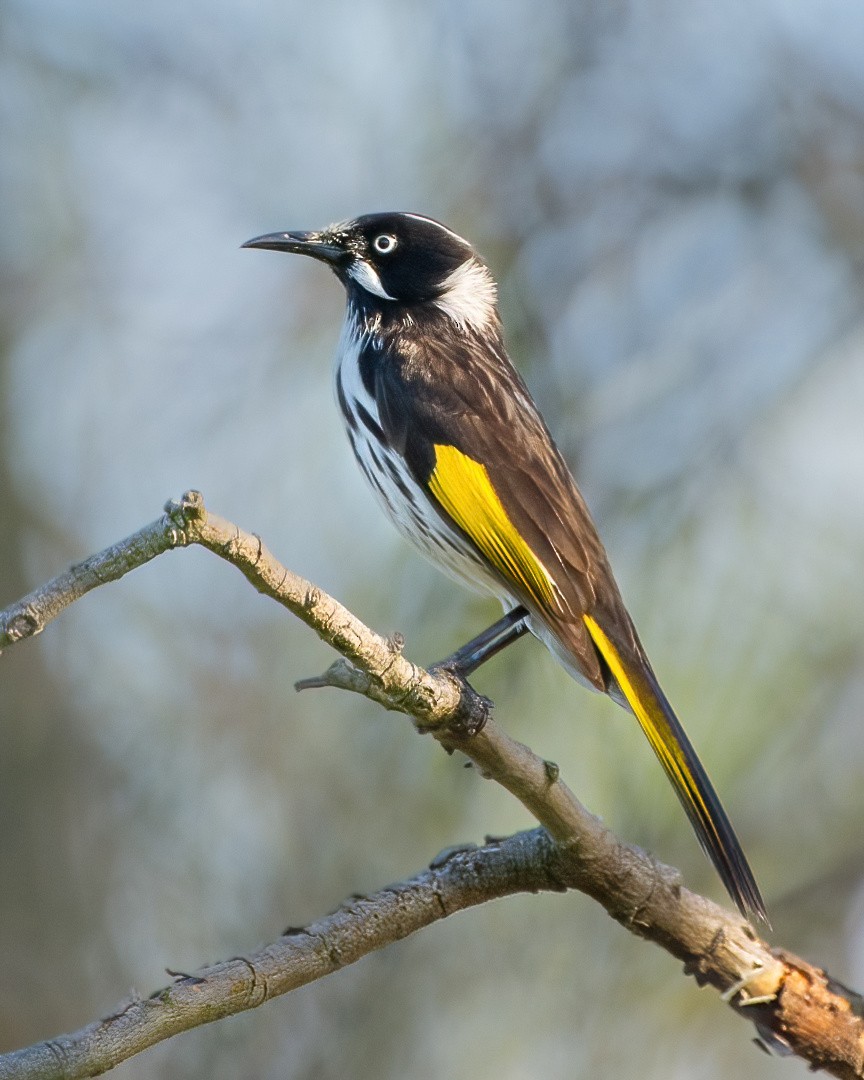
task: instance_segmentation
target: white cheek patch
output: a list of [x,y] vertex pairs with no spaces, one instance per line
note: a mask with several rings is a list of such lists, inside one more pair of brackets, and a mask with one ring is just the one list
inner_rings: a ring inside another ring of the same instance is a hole
[[496,318],[497,287],[488,269],[476,259],[469,258],[446,278],[442,293],[433,303],[463,328],[471,328],[482,333]]
[[368,292],[387,300],[396,299],[386,292],[378,274],[370,264],[361,259],[356,259],[348,270],[348,275],[362,288]]

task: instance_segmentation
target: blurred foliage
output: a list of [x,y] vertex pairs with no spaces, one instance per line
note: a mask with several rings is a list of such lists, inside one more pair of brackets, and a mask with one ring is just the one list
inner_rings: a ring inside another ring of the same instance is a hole
[[[404,631],[410,656],[431,662],[492,619],[494,608],[441,580],[391,533],[361,484],[330,397],[330,364],[343,308],[339,285],[306,263],[237,250],[248,236],[387,208],[431,212],[473,240],[499,276],[510,343],[591,502],[651,657],[719,787],[764,889],[779,942],[864,985],[862,558],[864,554],[864,317],[864,8],[853,2],[568,2],[492,4],[222,2],[125,6],[96,1],[8,0],[0,17],[0,411],[0,603],[157,515],[164,499],[196,485],[214,509],[261,533],[280,558],[333,592],[378,629]],[[204,552],[179,552],[80,602],[39,639],[2,656],[0,780],[0,1045],[6,1049],[85,1024],[135,986],[143,994],[165,982],[165,972],[237,953],[421,866],[446,845],[531,824],[514,801],[368,703],[327,692],[293,696],[292,681],[327,665],[327,650]],[[254,1014],[181,1037],[116,1070],[120,1078],[547,1076],[765,1077],[796,1069],[758,1055],[739,1020],[580,897],[516,898],[446,924]],[[692,886],[721,895],[655,762],[626,714],[576,688],[535,643],[522,643],[477,676],[508,729],[561,766],[566,780],[622,835],[681,867]]]

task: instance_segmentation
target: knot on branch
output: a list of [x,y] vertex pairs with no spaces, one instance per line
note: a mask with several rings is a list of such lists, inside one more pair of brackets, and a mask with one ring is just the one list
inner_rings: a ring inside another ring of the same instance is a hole
[[174,527],[172,535],[172,546],[184,546],[191,542],[188,533],[189,526],[205,519],[207,514],[203,496],[201,492],[190,489],[183,493],[179,499],[170,499],[164,505],[164,511],[167,518]]
[[39,619],[28,607],[12,615],[3,629],[3,635],[9,645],[25,638],[34,636],[42,632],[43,626]]

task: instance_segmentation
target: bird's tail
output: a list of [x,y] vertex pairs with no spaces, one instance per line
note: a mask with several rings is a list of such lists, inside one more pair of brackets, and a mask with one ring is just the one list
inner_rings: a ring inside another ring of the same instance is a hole
[[694,750],[647,662],[623,656],[593,617],[585,614],[584,622],[598,652],[608,668],[617,686],[643,730],[674,788],[704,850],[712,862],[729,894],[743,915],[755,914],[768,923],[764,902],[743,851],[717,795]]

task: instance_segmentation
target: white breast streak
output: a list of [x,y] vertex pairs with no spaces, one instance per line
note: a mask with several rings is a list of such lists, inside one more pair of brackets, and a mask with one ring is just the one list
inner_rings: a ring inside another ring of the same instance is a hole
[[356,258],[348,270],[348,275],[359,285],[368,292],[388,300],[394,299],[384,288],[379,276],[372,266],[368,262]]
[[346,312],[341,335],[336,354],[334,375],[341,383],[346,401],[350,407],[354,404],[362,405],[377,420],[378,411],[374,398],[369,394],[364,385],[360,374],[359,359],[363,347],[368,339],[366,334],[360,327],[356,313],[349,307]]
[[463,328],[470,328],[481,333],[495,321],[497,298],[497,287],[489,270],[480,262],[472,256],[458,267],[445,279],[443,291],[434,301],[435,305]]

